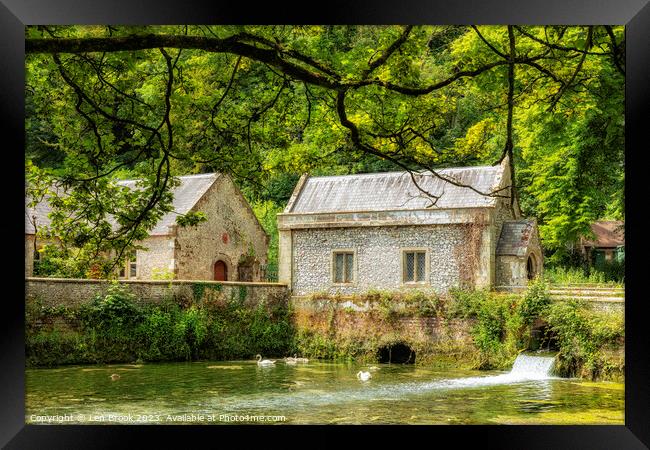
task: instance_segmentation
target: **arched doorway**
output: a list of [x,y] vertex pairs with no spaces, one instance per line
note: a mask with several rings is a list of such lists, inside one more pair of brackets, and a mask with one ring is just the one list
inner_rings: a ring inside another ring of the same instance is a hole
[[527,269],[527,276],[528,280],[533,280],[537,275],[537,268],[535,256],[532,254],[530,254],[527,260],[526,271]]
[[214,267],[214,280],[217,281],[227,281],[228,279],[228,271],[227,266],[224,261],[219,260],[215,262]]

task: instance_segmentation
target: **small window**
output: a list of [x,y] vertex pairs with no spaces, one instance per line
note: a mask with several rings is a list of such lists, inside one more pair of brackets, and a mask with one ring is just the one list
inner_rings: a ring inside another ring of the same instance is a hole
[[137,278],[137,259],[136,252],[132,251],[126,256],[125,260],[124,265],[120,267],[118,277],[127,279],[132,278]]
[[403,251],[403,282],[407,283],[410,282],[424,282],[426,278],[426,251],[423,250],[419,251]]
[[334,258],[334,283],[352,283],[354,280],[354,252],[342,252],[334,252],[333,256]]

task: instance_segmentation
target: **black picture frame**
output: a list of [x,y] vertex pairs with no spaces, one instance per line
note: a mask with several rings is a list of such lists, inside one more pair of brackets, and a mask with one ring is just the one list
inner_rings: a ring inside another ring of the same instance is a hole
[[396,432],[389,427],[300,427],[324,436],[363,429],[381,435],[389,433],[402,438],[403,443],[414,443],[412,432],[441,443],[443,436],[459,445],[471,439],[481,448],[518,448],[518,449],[586,448],[586,449],[648,448],[650,446],[650,334],[646,332],[642,292],[645,253],[641,208],[647,189],[641,171],[647,167],[642,159],[648,150],[646,124],[650,104],[650,6],[648,0],[545,0],[522,2],[516,0],[462,0],[450,1],[402,0],[398,2],[360,1],[353,3],[339,1],[315,4],[311,11],[305,3],[281,5],[271,1],[259,5],[235,1],[199,2],[200,1],[144,0],[106,0],[102,2],[83,2],[74,0],[0,0],[0,148],[2,149],[5,219],[0,222],[6,246],[1,316],[2,351],[0,358],[0,444],[6,448],[103,448],[128,445],[136,438],[163,440],[167,444],[195,442],[197,433],[222,444],[227,435],[255,443],[257,438],[245,431],[255,429],[261,445],[276,438],[275,430],[291,427],[265,427],[261,434],[258,428],[196,426],[45,426],[24,424],[24,276],[21,257],[25,249],[18,238],[24,220],[24,26],[37,24],[626,24],[626,317],[625,426],[422,426]]

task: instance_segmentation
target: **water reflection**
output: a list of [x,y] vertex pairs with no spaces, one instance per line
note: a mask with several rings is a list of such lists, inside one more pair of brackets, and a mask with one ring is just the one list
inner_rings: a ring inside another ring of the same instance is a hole
[[31,415],[75,414],[84,418],[75,423],[87,423],[90,415],[153,415],[157,417],[143,423],[168,423],[166,415],[193,414],[215,415],[234,414],[284,415],[287,423],[512,423],[516,420],[542,420],[546,414],[567,413],[567,423],[580,423],[580,415],[587,411],[599,411],[592,417],[601,421],[622,420],[623,389],[614,388],[602,389],[602,383],[580,383],[575,380],[514,378],[512,373],[430,369],[423,367],[378,364],[379,369],[368,382],[361,382],[355,377],[358,370],[368,370],[367,366],[352,364],[324,362],[311,362],[307,365],[293,366],[278,362],[275,367],[258,367],[256,363],[248,361],[221,362],[152,364],[121,371],[119,380],[111,381],[110,374],[128,366],[69,367],[54,369],[31,369],[26,372],[26,402],[28,423]]

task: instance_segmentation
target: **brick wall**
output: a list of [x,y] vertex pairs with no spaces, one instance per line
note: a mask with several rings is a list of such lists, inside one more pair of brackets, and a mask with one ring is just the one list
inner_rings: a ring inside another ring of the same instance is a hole
[[29,277],[33,275],[34,261],[34,245],[35,235],[25,234],[25,276]]

